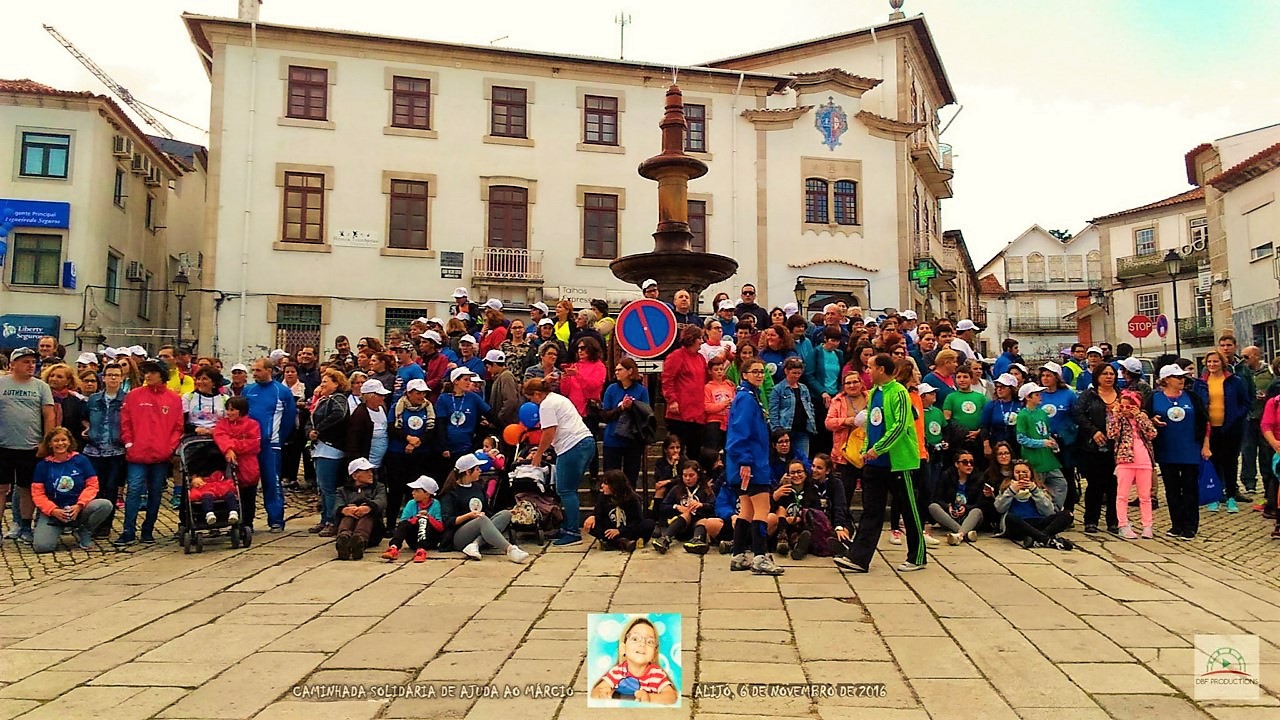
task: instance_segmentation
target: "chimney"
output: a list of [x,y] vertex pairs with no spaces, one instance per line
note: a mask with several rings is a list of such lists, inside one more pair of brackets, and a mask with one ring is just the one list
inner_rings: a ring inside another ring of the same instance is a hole
[[262,0],[238,0],[238,18],[243,21],[255,22],[259,22],[259,11]]

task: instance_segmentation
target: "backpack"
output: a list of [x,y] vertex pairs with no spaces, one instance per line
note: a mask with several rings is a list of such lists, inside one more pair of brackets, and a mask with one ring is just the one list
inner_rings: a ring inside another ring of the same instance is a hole
[[823,511],[811,508],[805,508],[802,512],[803,524],[810,531],[811,539],[809,552],[813,555],[823,557],[830,557],[834,555],[834,547],[835,534],[827,514]]
[[515,495],[516,501],[511,511],[513,523],[523,526],[536,526],[549,531],[560,526],[564,518],[563,508],[550,497],[531,492],[522,492]]
[[863,452],[867,439],[865,427],[861,426],[855,426],[850,431],[843,449],[844,457],[854,466],[861,469],[864,465]]

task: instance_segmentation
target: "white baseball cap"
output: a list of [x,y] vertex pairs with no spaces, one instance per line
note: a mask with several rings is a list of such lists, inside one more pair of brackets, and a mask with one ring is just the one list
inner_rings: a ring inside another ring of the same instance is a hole
[[467,472],[484,464],[481,460],[471,453],[467,453],[459,457],[455,463],[455,469],[461,472]]
[[1095,353],[1099,355],[1104,355],[1104,354],[1100,347],[1096,346],[1091,346],[1087,349],[1086,354],[1091,354]]
[[430,322],[428,318],[424,316],[420,316],[414,320],[413,323],[417,323],[426,324]]
[[1143,369],[1141,361],[1131,356],[1120,361],[1120,365],[1128,372],[1137,374],[1141,374]]
[[657,281],[651,278],[645,280],[641,285],[642,290],[646,290],[651,287],[654,287],[658,285]]
[[415,391],[428,392],[429,390],[427,383],[422,378],[413,378],[405,386],[405,392]]
[[469,297],[469,292],[466,288],[458,287],[454,291],[452,296],[456,299],[464,297]]
[[917,313],[913,310],[906,310],[901,313],[901,317],[906,320],[911,321],[916,321],[918,317]]
[[1030,370],[1027,366],[1021,363],[1012,363],[1010,367],[1015,367],[1021,370],[1025,376],[1026,375],[1029,374]]
[[247,373],[249,368],[242,363],[237,363],[231,366],[230,371],[233,373],[238,371]]
[[1050,361],[1043,364],[1040,368],[1042,370],[1048,370],[1056,375],[1061,375],[1062,369],[1061,365],[1052,361]]
[[500,350],[493,349],[487,352],[483,360],[485,363],[500,364],[506,364],[506,359],[505,354]]
[[539,310],[545,314],[550,314],[550,308],[543,302],[535,302],[530,308]]
[[285,350],[281,349],[276,349],[271,351],[269,355],[270,359],[274,362],[278,361],[282,358],[290,356]]
[[1045,387],[1035,383],[1026,383],[1020,387],[1018,393],[1019,399],[1025,401],[1028,396],[1034,393],[1042,392],[1046,389]]
[[956,326],[956,332],[961,332],[978,329],[976,324],[971,319],[962,319]]
[[479,377],[467,367],[459,367],[450,372],[450,378],[451,382],[455,382],[462,378]]
[[102,352],[105,357],[113,359],[117,357],[119,353],[116,348],[110,347],[106,347]]
[[375,393],[381,395],[390,394],[390,390],[386,389],[382,382],[376,379],[368,379],[361,384],[360,389],[360,394]]
[[1175,363],[1170,364],[1165,366],[1159,371],[1159,379],[1163,380],[1170,377],[1185,377],[1191,374],[1179,366]]
[[729,310],[732,311],[736,309],[736,305],[730,300],[725,300],[721,301],[717,309],[719,311]]
[[438,346],[443,345],[443,340],[439,333],[433,330],[426,330],[420,337],[420,339],[426,339],[432,341]]
[[1003,373],[994,380],[995,384],[1000,384],[1009,387],[1015,387],[1018,385],[1018,381],[1016,377],[1010,373]]
[[442,327],[444,326],[444,322],[441,318],[437,317],[432,317],[426,322],[429,324],[434,324]]
[[459,312],[455,317],[455,319],[466,322],[470,322],[471,318],[470,314],[466,312]]
[[495,310],[500,311],[504,308],[503,304],[501,300],[497,298],[489,298],[485,303],[485,307]]
[[923,383],[923,382],[918,385],[917,389],[918,393],[922,396],[926,394],[932,393],[936,393],[938,389],[927,383]]
[[544,317],[538,321],[538,326],[545,325],[554,325],[554,321],[548,317]]
[[407,483],[408,487],[414,489],[421,489],[432,495],[438,494],[439,486],[437,482],[432,478],[426,475],[422,475],[412,482]]
[[792,302],[784,305],[783,309],[785,317],[789,318],[799,313],[799,307],[797,303]]
[[77,364],[86,365],[98,363],[98,358],[93,352],[83,352],[78,357],[76,361]]
[[477,339],[472,335],[468,334],[462,336],[459,340],[459,344],[464,343],[477,344]]
[[353,460],[348,463],[348,475],[354,475],[355,472],[363,470],[374,470],[375,467],[367,458],[361,457]]
[[147,351],[142,346],[138,345],[133,345],[128,348],[130,354],[136,356],[147,357]]

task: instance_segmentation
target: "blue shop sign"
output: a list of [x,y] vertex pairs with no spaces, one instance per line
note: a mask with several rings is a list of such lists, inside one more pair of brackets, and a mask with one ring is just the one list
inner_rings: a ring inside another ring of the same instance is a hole
[[59,316],[26,315],[18,314],[0,315],[0,350],[8,351],[21,347],[35,348],[39,338],[47,335],[59,338],[61,320]]
[[7,236],[13,227],[60,228],[69,228],[70,203],[0,198],[0,236]]

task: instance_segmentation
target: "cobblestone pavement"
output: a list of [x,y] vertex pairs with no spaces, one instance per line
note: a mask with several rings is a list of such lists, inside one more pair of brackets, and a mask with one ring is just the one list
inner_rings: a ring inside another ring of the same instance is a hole
[[[376,718],[579,718],[601,714],[586,707],[585,614],[589,612],[682,612],[685,684],[681,708],[617,713],[628,718],[734,718],[772,717],[925,719],[930,718],[1214,718],[1228,720],[1276,717],[1280,710],[1280,588],[1259,567],[1280,549],[1264,537],[1235,562],[1213,557],[1216,547],[1236,548],[1265,527],[1257,512],[1208,517],[1200,545],[1161,540],[1137,542],[1071,533],[1081,544],[1077,551],[1027,550],[1000,538],[933,550],[925,571],[900,575],[891,569],[906,553],[885,541],[869,575],[843,575],[826,560],[782,561],[789,571],[779,579],[729,572],[725,556],[534,548],[532,561],[519,567],[496,556],[465,563],[457,553],[434,553],[426,564],[386,563],[371,555],[359,563],[336,563],[331,545],[305,532],[306,518],[282,535],[259,534],[249,551],[218,544],[189,557],[169,543],[21,583],[0,596],[0,718]],[[1192,701],[1193,635],[1200,633],[1259,635],[1262,649],[1261,696],[1243,703]],[[741,699],[691,696],[694,683],[883,683],[884,691],[855,697]],[[568,699],[374,698],[377,688],[458,688],[460,683],[526,688],[537,682],[575,689]],[[368,695],[321,703],[305,694],[336,684]]]

